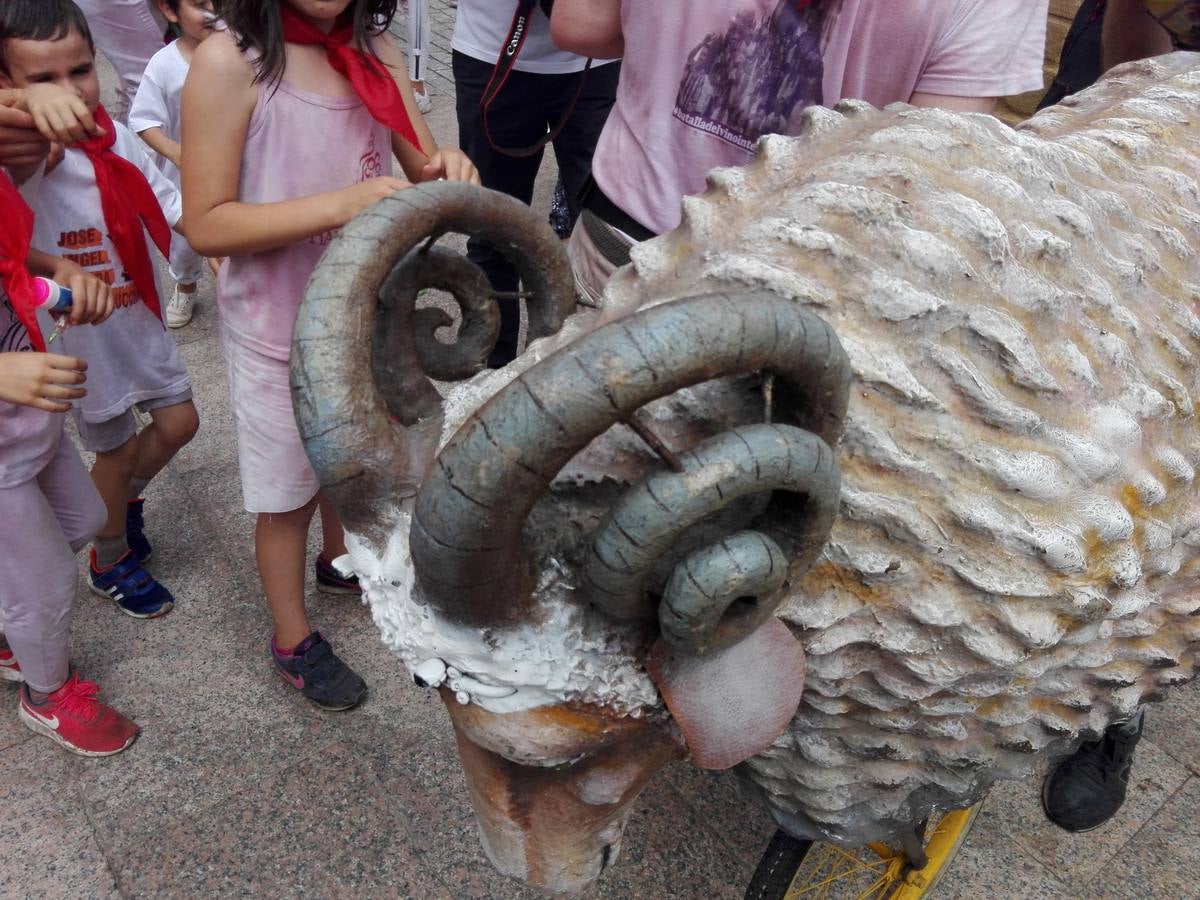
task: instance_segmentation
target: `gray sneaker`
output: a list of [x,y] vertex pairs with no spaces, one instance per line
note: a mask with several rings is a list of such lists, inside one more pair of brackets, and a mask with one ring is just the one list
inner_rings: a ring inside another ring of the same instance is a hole
[[337,711],[351,709],[360,703],[367,693],[366,683],[335,654],[331,646],[319,632],[314,632],[290,653],[282,653],[273,637],[271,643],[272,658],[281,676],[307,698],[322,709]]

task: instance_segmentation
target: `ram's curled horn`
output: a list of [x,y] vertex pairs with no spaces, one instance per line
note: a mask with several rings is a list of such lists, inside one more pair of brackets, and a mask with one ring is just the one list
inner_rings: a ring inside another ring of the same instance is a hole
[[[583,574],[585,596],[595,607],[618,619],[659,618],[663,636],[681,649],[701,653],[726,648],[766,622],[784,597],[780,588],[809,569],[825,544],[838,510],[840,479],[833,451],[821,437],[789,425],[765,424],[735,429],[705,441],[681,458],[683,472],[655,471],[620,498],[593,536]],[[757,531],[744,531],[693,552],[676,564],[658,607],[647,601],[646,581],[656,563],[689,528],[745,495],[776,491],[764,518],[790,546],[788,554],[774,539]],[[797,494],[805,496],[803,505],[789,501]]]
[[[804,530],[797,552],[810,562],[827,534],[837,496],[837,477],[829,444],[835,443],[848,402],[849,363],[835,335],[818,317],[779,295],[751,293],[737,296],[707,295],[664,303],[596,329],[519,376],[473,414],[448,443],[428,473],[417,500],[411,532],[411,551],[424,598],[459,620],[480,626],[520,620],[533,587],[532,564],[522,545],[522,527],[533,506],[565,464],[582,448],[617,422],[626,421],[645,403],[715,377],[762,372],[775,375],[776,425],[734,434],[697,447],[687,458],[696,471],[709,464],[712,453],[730,453],[716,464],[727,477],[740,465],[747,477],[735,477],[737,493],[777,489],[810,492],[817,531]],[[688,506],[693,521],[721,507],[720,488],[706,492],[707,502]],[[712,473],[696,475],[685,490],[704,492]],[[756,598],[769,588],[769,575],[746,587]],[[681,599],[679,609],[682,619],[705,619]],[[773,569],[777,550],[764,548],[766,565]],[[682,636],[693,631],[691,625],[673,629]]]
[[[476,237],[504,254],[520,275],[528,296],[528,335],[531,340],[557,331],[574,306],[573,281],[561,244],[539,215],[515,198],[464,183],[438,182],[411,187],[379,202],[348,224],[331,244],[309,282],[296,324],[291,362],[292,395],[300,434],[318,478],[348,529],[386,545],[391,525],[385,511],[414,496],[440,436],[441,397],[427,376],[444,379],[468,376],[481,366],[495,334],[495,316],[483,276],[475,265],[432,247],[434,240],[449,231]],[[464,313],[457,345],[440,344],[432,332],[449,321],[439,311],[415,310],[417,292],[429,286],[451,291]]]

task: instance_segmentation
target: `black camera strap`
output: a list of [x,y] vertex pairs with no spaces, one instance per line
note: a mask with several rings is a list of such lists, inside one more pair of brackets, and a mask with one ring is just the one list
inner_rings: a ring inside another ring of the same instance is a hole
[[492,149],[501,154],[517,158],[526,158],[538,153],[562,131],[573,112],[581,94],[593,59],[588,58],[571,102],[558,124],[552,128],[535,144],[521,148],[506,148],[498,146],[491,136],[488,120],[489,107],[503,87],[516,63],[527,36],[531,20],[540,1],[544,9],[550,5],[544,0],[518,0],[513,20],[488,84],[480,98],[480,114],[485,136]]

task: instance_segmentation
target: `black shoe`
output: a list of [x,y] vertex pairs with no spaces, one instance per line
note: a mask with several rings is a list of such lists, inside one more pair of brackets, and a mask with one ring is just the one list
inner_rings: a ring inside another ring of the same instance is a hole
[[317,706],[330,711],[348,710],[358,705],[368,692],[365,682],[337,656],[319,632],[314,632],[290,653],[285,653],[280,650],[273,637],[271,643],[272,657],[280,674]]
[[1063,760],[1044,782],[1042,793],[1043,808],[1050,821],[1070,832],[1086,832],[1101,826],[1114,816],[1124,803],[1131,771],[1134,751],[1142,736],[1145,713],[1139,713],[1135,729],[1130,728],[1131,722],[1110,726],[1099,740],[1083,743],[1073,755]]
[[322,555],[318,555],[315,564],[316,587],[319,592],[328,594],[351,595],[362,595],[357,576],[344,576]]

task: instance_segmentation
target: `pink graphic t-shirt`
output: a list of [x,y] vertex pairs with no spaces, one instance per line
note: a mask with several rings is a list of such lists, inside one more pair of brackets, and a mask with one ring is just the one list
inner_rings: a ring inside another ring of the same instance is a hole
[[701,192],[712,167],[747,164],[760,135],[796,133],[803,109],[848,98],[864,99],[878,106],[908,99],[916,92],[965,97],[999,97],[1041,88],[1048,0],[655,0],[622,0],[621,17],[626,52],[616,102],[606,123],[593,160],[593,173],[602,190],[620,207],[651,230],[662,233],[679,225],[681,197]]
[[[284,81],[276,85],[260,85],[258,102],[250,122],[243,155],[238,200],[247,203],[271,203],[337,190],[392,171],[389,131],[373,119],[358,96],[332,97],[307,92]],[[275,359],[288,361],[295,321],[308,279],[336,232],[330,231],[270,252],[230,257],[219,273],[218,302],[224,333],[253,350]]]

